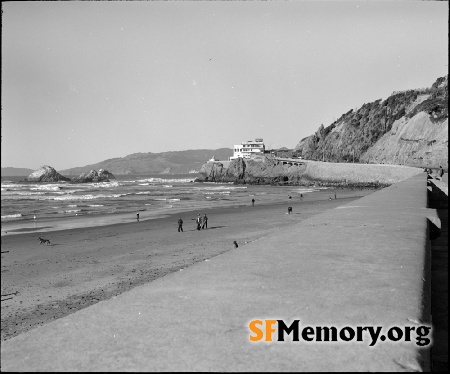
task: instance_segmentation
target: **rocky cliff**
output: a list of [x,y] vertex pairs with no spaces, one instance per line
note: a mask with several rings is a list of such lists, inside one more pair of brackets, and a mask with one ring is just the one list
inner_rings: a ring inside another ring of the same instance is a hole
[[65,177],[58,173],[54,168],[50,166],[45,165],[33,172],[27,177],[24,180],[24,182],[66,182],[70,181],[70,178]]
[[203,165],[200,170],[200,176],[195,180],[207,182],[229,182],[238,183],[261,184],[273,184],[296,183],[304,170],[307,169],[305,165],[296,166],[294,165],[284,165],[269,154],[258,159],[245,159],[239,158],[231,161],[228,167],[224,167],[223,163],[217,162],[208,162]]
[[336,121],[327,127],[321,125],[315,134],[301,140],[294,149],[306,159],[342,162],[385,163],[415,165],[421,167],[429,166],[434,167],[441,165],[448,169],[448,76],[439,78],[430,88],[404,91],[394,93],[384,101],[380,100],[365,104],[357,110],[351,110],[343,115]]

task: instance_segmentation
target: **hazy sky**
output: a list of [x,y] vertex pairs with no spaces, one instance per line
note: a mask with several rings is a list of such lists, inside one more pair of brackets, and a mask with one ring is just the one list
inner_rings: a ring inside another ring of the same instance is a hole
[[344,113],[365,103],[389,96],[393,91],[430,86],[439,77],[446,75],[448,70],[448,2],[391,1],[245,2],[240,1],[104,2],[91,1],[49,2],[2,2],[2,167],[22,167],[34,169],[46,164],[59,170],[93,163],[138,152],[160,152],[192,149],[229,147],[254,138],[263,138],[268,147],[294,147],[301,139],[314,133],[322,123],[327,126]]

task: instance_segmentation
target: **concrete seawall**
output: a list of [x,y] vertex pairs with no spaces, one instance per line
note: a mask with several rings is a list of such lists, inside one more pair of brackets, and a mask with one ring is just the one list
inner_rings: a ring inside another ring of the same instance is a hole
[[329,183],[366,184],[373,184],[390,185],[407,179],[415,175],[423,173],[422,169],[418,168],[401,165],[381,164],[338,163],[334,163],[313,161],[306,162],[307,167],[302,177],[314,181]]
[[248,324],[253,319],[300,320],[301,327],[310,326],[381,326],[383,335],[392,327],[421,326],[430,322],[430,219],[437,228],[441,225],[435,211],[427,208],[426,174],[422,173],[353,202],[301,222],[294,231],[286,229],[172,274],[3,342],[1,350],[1,366],[4,371],[299,371],[413,371],[430,370],[429,347],[417,346],[414,332],[410,342],[379,341],[371,347],[369,334],[360,342],[291,342],[291,335],[283,342],[250,342]]

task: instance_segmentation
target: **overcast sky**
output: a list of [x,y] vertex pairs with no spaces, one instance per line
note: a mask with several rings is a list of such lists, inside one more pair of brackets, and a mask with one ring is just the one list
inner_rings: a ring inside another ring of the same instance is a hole
[[429,86],[448,72],[448,2],[417,1],[277,2],[207,1],[135,2],[2,2],[2,167],[21,167],[35,169],[48,164],[59,170],[93,163],[138,152],[157,152],[228,147],[256,138],[263,138],[266,146],[294,148],[301,139],[314,133],[322,123],[327,126],[344,113],[365,103],[386,98],[394,91]]

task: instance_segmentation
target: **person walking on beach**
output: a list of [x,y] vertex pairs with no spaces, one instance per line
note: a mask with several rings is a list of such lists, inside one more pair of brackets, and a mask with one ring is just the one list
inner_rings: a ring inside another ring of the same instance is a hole
[[137,221],[139,221],[139,213],[137,213],[136,217],[137,215]]
[[300,194],[301,201],[303,198],[303,194]]
[[178,221],[178,232],[183,232],[183,227],[182,229],[183,221],[181,217],[180,217]]
[[207,229],[207,223],[208,219],[206,215],[207,214],[204,214],[203,219],[202,229]]
[[255,200],[256,199],[252,198],[252,206],[254,206]]
[[443,166],[439,166],[439,176],[442,180],[443,174],[444,176],[444,171],[442,167]]
[[335,192],[334,195],[334,199],[337,199],[336,194]]
[[202,222],[202,218],[199,213],[198,216],[196,220],[197,226],[197,230],[200,230],[201,228]]

